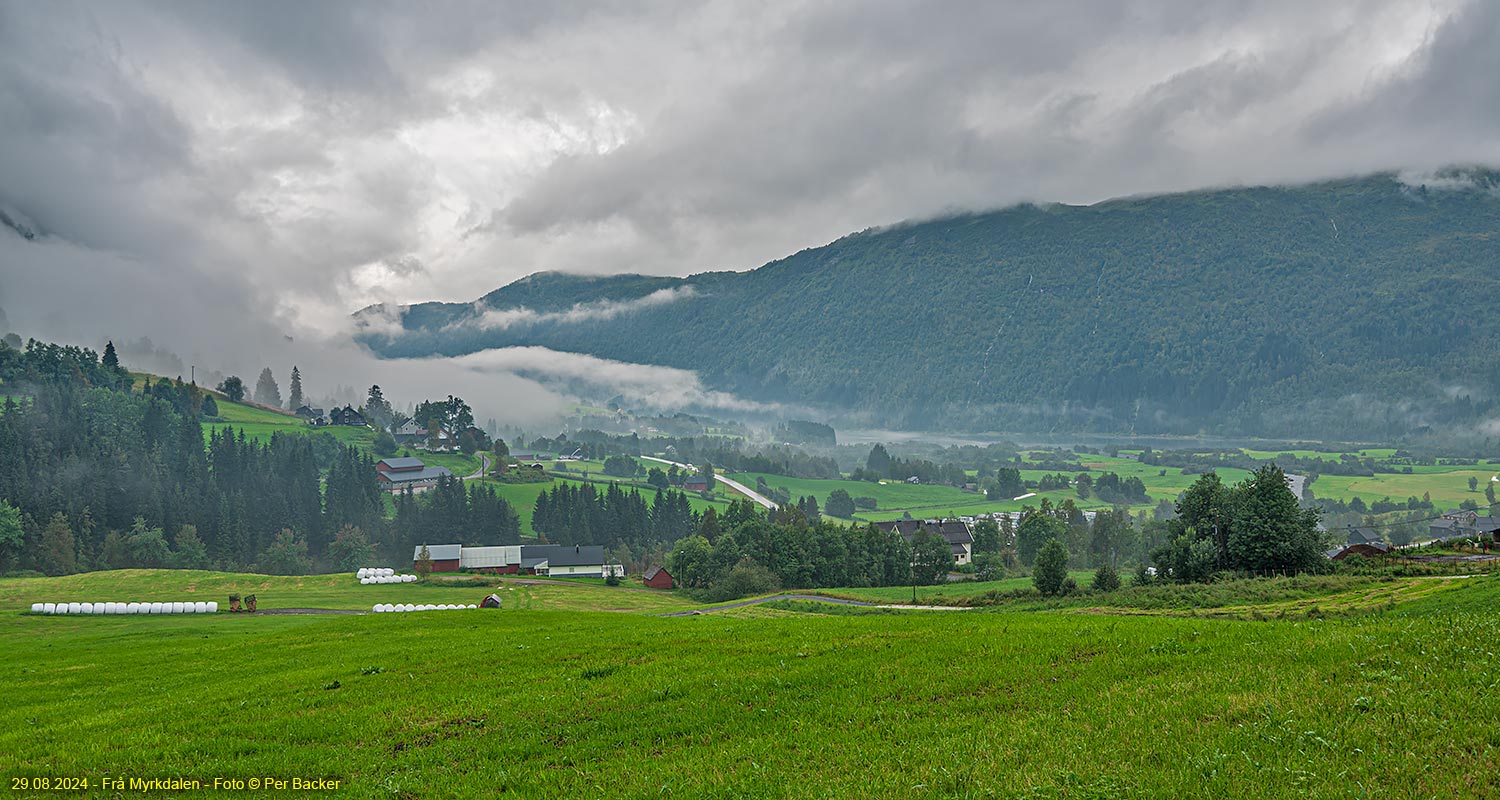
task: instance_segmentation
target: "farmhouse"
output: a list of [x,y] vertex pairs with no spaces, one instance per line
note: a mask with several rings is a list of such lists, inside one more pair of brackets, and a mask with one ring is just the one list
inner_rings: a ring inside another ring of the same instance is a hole
[[314,426],[320,426],[328,424],[324,409],[319,407],[312,407],[308,405],[303,405],[296,409],[295,414],[304,419],[310,424]]
[[440,478],[453,475],[450,471],[442,467],[428,467],[419,459],[410,457],[381,459],[376,465],[378,482],[383,490],[392,493],[399,493],[408,489],[415,493],[419,493],[437,485]]
[[659,566],[655,566],[646,573],[645,578],[645,585],[650,588],[661,589],[673,589],[676,584],[671,574],[663,567]]
[[699,477],[693,477],[685,480],[682,487],[683,491],[691,493],[696,493],[706,491],[708,487],[706,479]]
[[433,572],[455,572],[460,570],[461,550],[461,545],[453,544],[446,545],[418,545],[414,547],[413,560],[414,567],[420,560],[422,549],[426,547],[433,566]]
[[604,577],[604,559],[602,546],[560,545],[522,545],[522,559],[538,558],[544,560],[532,566],[535,574],[557,577]]
[[334,425],[365,427],[367,423],[366,418],[349,404],[342,408],[334,408],[329,415],[329,423]]
[[424,444],[428,435],[428,430],[414,420],[408,420],[396,428],[393,435],[397,443],[403,445],[419,445]]
[[[516,545],[473,547],[454,544],[448,545],[428,546],[438,571],[470,571],[494,574],[520,574],[549,575],[553,577],[605,577],[608,572],[623,572],[622,568],[604,564],[603,546],[559,545]],[[441,548],[445,559],[443,568],[437,568],[437,548]],[[414,564],[421,550],[418,546],[414,553]]]
[[973,536],[968,524],[962,519],[934,519],[930,520],[901,520],[876,523],[882,530],[898,532],[909,544],[920,529],[926,529],[929,533],[939,536],[948,542],[955,566],[959,566],[970,563],[972,559]]

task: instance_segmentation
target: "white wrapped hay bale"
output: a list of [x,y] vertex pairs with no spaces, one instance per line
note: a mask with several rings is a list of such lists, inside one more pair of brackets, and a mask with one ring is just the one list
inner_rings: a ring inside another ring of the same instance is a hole
[[218,612],[218,603],[215,601],[207,601],[207,612],[212,614]]
[[94,612],[94,604],[90,602],[85,602],[80,604],[80,613],[87,615],[92,615]]
[[136,602],[132,602],[127,604],[126,612],[125,613],[129,615],[135,615],[141,613],[141,603]]
[[39,614],[44,612],[44,603],[33,603],[31,606],[31,613]]
[[150,605],[150,609],[149,613],[155,615],[165,613],[163,610],[163,604],[159,602],[152,602]]
[[43,604],[43,613],[50,615],[57,613],[56,604],[48,602]]
[[207,604],[205,601],[194,601],[194,613],[208,613]]

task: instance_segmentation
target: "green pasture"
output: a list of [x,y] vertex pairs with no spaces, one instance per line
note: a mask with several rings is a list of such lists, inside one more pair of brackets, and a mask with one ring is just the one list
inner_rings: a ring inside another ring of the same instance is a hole
[[[1031,577],[1018,577],[991,581],[968,581],[915,587],[918,603],[951,603],[978,596],[990,591],[1005,592],[1035,588]],[[819,590],[815,593],[828,596],[883,603],[908,603],[912,600],[913,588],[909,586],[841,588]],[[1068,573],[1080,586],[1087,587],[1094,573],[1090,571],[1075,570]]]
[[[1368,503],[1389,496],[1393,501],[1404,502],[1408,497],[1429,494],[1438,511],[1456,507],[1465,500],[1474,500],[1482,509],[1488,504],[1483,490],[1497,474],[1496,469],[1460,468],[1444,472],[1415,472],[1411,474],[1377,474],[1372,477],[1322,475],[1312,484],[1311,489],[1316,497],[1347,500],[1357,496]],[[1472,476],[1478,480],[1478,491],[1469,491],[1467,479]]]
[[[451,587],[436,579],[431,583],[360,585],[354,573],[301,576],[279,576],[182,570],[116,570],[50,578],[0,579],[0,613],[28,609],[33,602],[219,601],[221,610],[227,609],[229,594],[256,594],[260,609],[313,608],[368,611],[376,603],[449,604],[478,604],[488,593],[499,592],[506,600],[507,609],[650,612],[680,610],[691,607],[685,599],[668,592],[565,581],[506,578],[502,576],[478,578],[495,585],[488,587]],[[394,564],[397,571],[410,571],[410,565]]]
[[[1500,578],[1447,581],[1418,598],[1347,616],[1254,621],[1118,613],[1110,609],[1038,611],[987,610],[870,615],[769,610],[675,617],[532,608],[343,616],[42,617],[16,613],[25,602],[68,594],[107,599],[113,590],[167,594],[166,575],[0,580],[0,668],[6,676],[6,703],[0,705],[0,771],[9,776],[325,777],[342,781],[338,797],[622,797],[1122,798],[1500,797],[1500,705],[1489,700],[1500,679],[1493,643],[1500,635]],[[357,587],[309,586],[291,602],[353,594]],[[623,596],[649,593],[600,587],[566,587]],[[283,591],[275,583],[261,595],[268,603]],[[197,576],[197,591],[224,591]],[[95,785],[80,796],[112,796]]]

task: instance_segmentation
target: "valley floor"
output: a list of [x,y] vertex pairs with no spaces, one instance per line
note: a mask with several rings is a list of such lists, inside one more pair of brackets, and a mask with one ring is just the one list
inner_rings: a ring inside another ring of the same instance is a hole
[[506,585],[506,609],[351,616],[46,617],[20,613],[32,602],[61,599],[130,600],[217,595],[259,585],[263,603],[348,608],[421,596],[429,602],[470,602],[489,588],[349,585],[349,575],[295,578],[125,571],[58,578],[0,580],[0,665],[8,687],[0,715],[0,771],[8,776],[144,777],[336,777],[349,797],[557,797],[1471,797],[1499,795],[1500,667],[1494,656],[1500,576],[1377,582],[1333,592],[1396,592],[1349,616],[1288,615],[1282,621],[1127,615],[1082,608],[924,613],[806,613],[791,605],[750,615],[653,616],[693,606],[675,595],[595,586]]

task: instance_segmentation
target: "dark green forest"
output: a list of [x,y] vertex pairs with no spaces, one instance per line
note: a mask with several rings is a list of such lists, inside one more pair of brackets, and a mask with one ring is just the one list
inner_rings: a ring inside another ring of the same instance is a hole
[[[538,345],[613,359],[696,370],[711,386],[751,398],[859,412],[874,425],[903,429],[1040,430],[1318,437],[1361,440],[1469,434],[1494,414],[1500,366],[1492,351],[1500,328],[1487,303],[1500,263],[1500,176],[1475,169],[1435,189],[1382,175],[1292,187],[1228,189],[1107,201],[1092,206],[1030,205],[864,231],[743,273],[721,272],[676,278],[533,275],[470,303],[415,305],[406,310],[402,335],[366,334],[363,341],[383,356],[455,355],[492,347]],[[527,308],[543,312],[635,298],[670,287],[692,287],[680,300],[586,322],[554,320],[487,330],[477,322],[480,309]]]
[[199,387],[168,379],[137,385],[108,348],[102,357],[90,349],[31,341],[21,350],[0,342],[0,383],[9,393],[0,406],[0,512],[19,524],[0,526],[0,571],[27,569],[53,574],[126,567],[253,569],[277,573],[302,573],[320,569],[350,569],[408,556],[412,543],[458,539],[472,545],[519,542],[519,521],[514,510],[488,487],[449,481],[419,497],[399,496],[395,520],[387,520],[372,458],[326,434],[299,436],[278,434],[263,442],[216,428],[205,441],[200,421],[215,400]]

